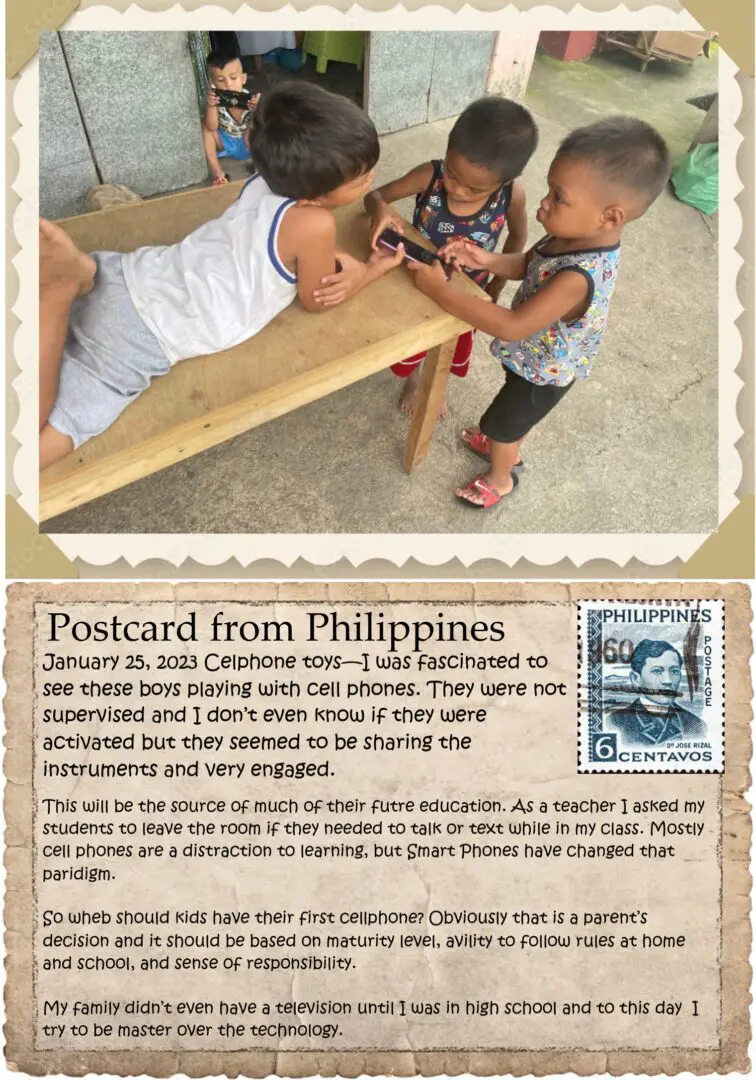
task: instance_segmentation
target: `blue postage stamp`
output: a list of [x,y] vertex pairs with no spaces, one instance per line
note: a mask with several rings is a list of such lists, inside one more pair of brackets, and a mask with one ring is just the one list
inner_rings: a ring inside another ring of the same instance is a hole
[[579,627],[579,773],[637,772],[721,773],[724,768],[724,601],[612,601],[578,601]]

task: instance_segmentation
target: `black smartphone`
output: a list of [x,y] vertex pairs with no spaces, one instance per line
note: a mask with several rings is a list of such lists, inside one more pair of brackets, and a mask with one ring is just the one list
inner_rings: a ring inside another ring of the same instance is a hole
[[411,260],[421,262],[427,265],[432,265],[436,262],[440,262],[445,271],[447,278],[451,277],[453,270],[451,264],[445,262],[440,255],[427,250],[415,242],[404,237],[395,230],[388,228],[383,230],[377,242],[395,251],[401,243],[404,247],[406,255]]
[[250,91],[242,89],[233,91],[229,91],[213,88],[213,92],[219,99],[221,105],[226,108],[243,109],[248,108],[250,99],[253,96]]

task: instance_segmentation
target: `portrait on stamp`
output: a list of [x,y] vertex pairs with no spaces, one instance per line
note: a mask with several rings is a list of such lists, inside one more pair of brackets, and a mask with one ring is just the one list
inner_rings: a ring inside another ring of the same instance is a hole
[[[667,640],[656,640],[644,638],[633,648],[630,662],[629,683],[639,694],[633,701],[607,712],[608,723],[619,730],[628,744],[643,745],[655,745],[675,739],[704,737],[706,728],[699,715],[682,706],[677,700],[683,678],[683,659],[676,647]],[[698,673],[692,671],[691,675],[694,679]]]
[[580,655],[581,677],[580,720],[580,767],[589,771],[717,771],[721,768],[724,718],[723,639],[724,613],[720,601],[667,603],[597,602],[580,602]]

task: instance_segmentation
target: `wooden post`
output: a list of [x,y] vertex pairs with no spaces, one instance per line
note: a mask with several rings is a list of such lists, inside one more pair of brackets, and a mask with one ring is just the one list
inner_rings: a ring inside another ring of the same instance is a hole
[[416,404],[414,409],[404,453],[404,468],[409,473],[421,465],[427,455],[434,428],[443,403],[446,385],[457,342],[457,337],[430,349],[422,365],[421,380]]
[[693,141],[688,148],[688,153],[699,144],[718,142],[718,130],[719,126],[718,109],[718,95],[716,95]]

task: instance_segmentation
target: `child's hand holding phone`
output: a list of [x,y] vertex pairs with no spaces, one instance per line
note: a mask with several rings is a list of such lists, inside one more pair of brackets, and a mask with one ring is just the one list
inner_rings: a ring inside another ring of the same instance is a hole
[[371,217],[370,240],[371,247],[376,251],[380,250],[379,238],[381,234],[388,229],[392,230],[402,236],[403,234],[403,222],[400,215],[387,204],[383,204],[380,210]]
[[461,237],[452,239],[438,252],[446,260],[460,268],[476,270],[490,270],[492,262],[495,258],[495,253],[489,252]]
[[403,235],[390,228],[383,230],[378,239],[379,250],[382,246],[396,252],[399,247],[403,248],[409,265],[411,263],[417,263],[429,266],[438,265],[442,267],[446,278],[450,278],[453,272],[452,264],[446,262],[439,253],[427,250],[417,243],[411,240],[406,240]]
[[447,291],[449,283],[449,276],[444,264],[440,259],[435,259],[431,265],[421,262],[408,260],[406,266],[411,271],[414,283],[420,291],[434,300],[438,295]]

